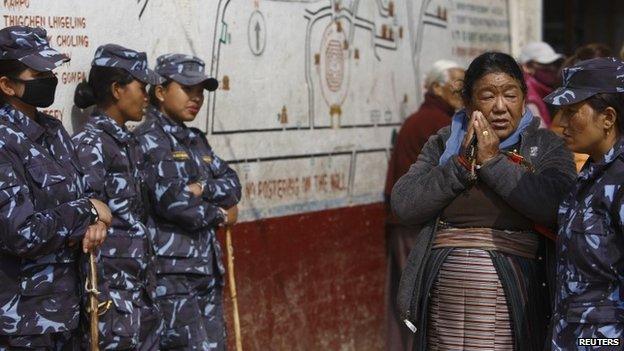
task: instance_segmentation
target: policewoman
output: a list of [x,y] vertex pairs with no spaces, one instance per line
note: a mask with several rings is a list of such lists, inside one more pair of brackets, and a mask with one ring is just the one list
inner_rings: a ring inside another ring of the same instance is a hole
[[70,59],[49,47],[45,29],[15,26],[0,29],[0,287],[0,350],[71,350],[76,348],[78,339],[74,334],[78,325],[80,305],[80,287],[84,285],[79,279],[76,262],[81,252],[92,251],[104,241],[107,227],[111,222],[110,209],[98,200],[86,197],[83,190],[83,178],[77,165],[75,152],[69,136],[60,121],[36,109],[50,106],[53,102],[58,81],[52,70]]
[[101,301],[113,301],[107,311],[100,317],[99,330],[100,334],[99,345],[101,350],[158,350],[162,321],[154,300],[155,276],[147,233],[148,204],[144,202],[140,167],[141,155],[135,139],[125,124],[131,121],[141,121],[148,103],[146,85],[158,83],[157,75],[148,67],[146,54],[114,44],[107,44],[98,48],[93,59],[88,81],[78,85],[75,94],[75,103],[80,109],[96,104],[96,110],[89,118],[82,131],[73,137],[79,162],[85,173],[88,193],[104,202],[110,207],[113,216],[112,225],[108,231],[107,240],[99,251],[97,262],[102,272],[98,281]]
[[552,350],[622,350],[624,346],[624,186],[624,62],[614,58],[597,58],[580,62],[563,70],[564,85],[545,98],[546,102],[562,108],[560,123],[566,144],[572,151],[589,155],[571,191],[561,204],[559,210],[559,227],[557,239],[557,259],[556,290],[553,320]]
[[149,90],[151,105],[148,110],[148,119],[135,130],[140,145],[146,161],[146,176],[155,224],[153,241],[157,260],[157,297],[166,323],[161,342],[161,349],[192,350],[225,350],[225,334],[222,305],[222,292],[224,268],[221,261],[221,250],[215,236],[217,226],[235,223],[237,214],[236,205],[240,201],[241,189],[238,176],[227,164],[214,153],[205,136],[200,130],[188,127],[185,123],[193,121],[203,104],[205,90],[214,91],[218,85],[216,80],[205,75],[205,63],[197,57],[178,54],[169,54],[158,57],[155,70],[165,81]]

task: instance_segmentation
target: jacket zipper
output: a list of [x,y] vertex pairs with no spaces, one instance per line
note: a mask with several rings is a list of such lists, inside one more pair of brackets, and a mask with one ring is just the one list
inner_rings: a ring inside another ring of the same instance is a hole
[[405,314],[404,322],[407,326],[413,333],[417,333],[417,328],[413,321],[411,317],[411,312],[414,308],[415,303],[419,302],[419,296],[415,296],[415,293],[419,285],[418,281],[422,279],[424,268],[431,254],[431,249],[433,241],[433,236],[436,232],[440,222],[439,217],[436,219],[431,232],[431,239],[427,244],[427,248],[419,269],[414,286],[412,293],[412,297],[411,302]]

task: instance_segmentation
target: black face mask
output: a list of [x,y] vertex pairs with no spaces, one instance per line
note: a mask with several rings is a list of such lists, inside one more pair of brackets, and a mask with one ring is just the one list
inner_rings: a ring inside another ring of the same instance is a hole
[[12,80],[23,83],[25,86],[23,94],[19,99],[23,102],[29,105],[42,108],[49,107],[54,101],[56,88],[58,83],[58,79],[55,75],[50,77],[28,80],[14,79]]

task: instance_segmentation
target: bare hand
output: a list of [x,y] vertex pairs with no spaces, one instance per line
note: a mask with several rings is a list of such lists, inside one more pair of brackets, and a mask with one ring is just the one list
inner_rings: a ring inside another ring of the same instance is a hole
[[499,145],[500,141],[498,137],[483,114],[479,111],[473,112],[474,124],[474,130],[476,134],[478,142],[477,154],[476,156],[477,164],[481,165],[495,157],[500,153]]
[[198,197],[202,196],[203,191],[202,186],[198,183],[192,183],[187,185],[187,188],[188,186],[190,192],[196,197]]
[[227,222],[224,224],[230,226],[236,223],[238,218],[238,208],[236,205],[228,209],[227,210]]
[[110,227],[110,226],[112,222],[112,216],[110,208],[104,203],[102,201],[92,198],[93,199],[89,199],[95,208],[98,213],[99,221],[101,221],[107,226],[105,227]]
[[101,221],[97,221],[96,224],[89,226],[82,241],[83,252],[86,253],[93,251],[103,243],[106,238],[107,228],[106,224]]

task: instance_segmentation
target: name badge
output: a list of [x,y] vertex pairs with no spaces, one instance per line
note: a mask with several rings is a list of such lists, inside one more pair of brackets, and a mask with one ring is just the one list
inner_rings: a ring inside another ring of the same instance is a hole
[[183,151],[175,151],[171,153],[174,160],[186,160],[190,159],[190,158],[187,152]]

